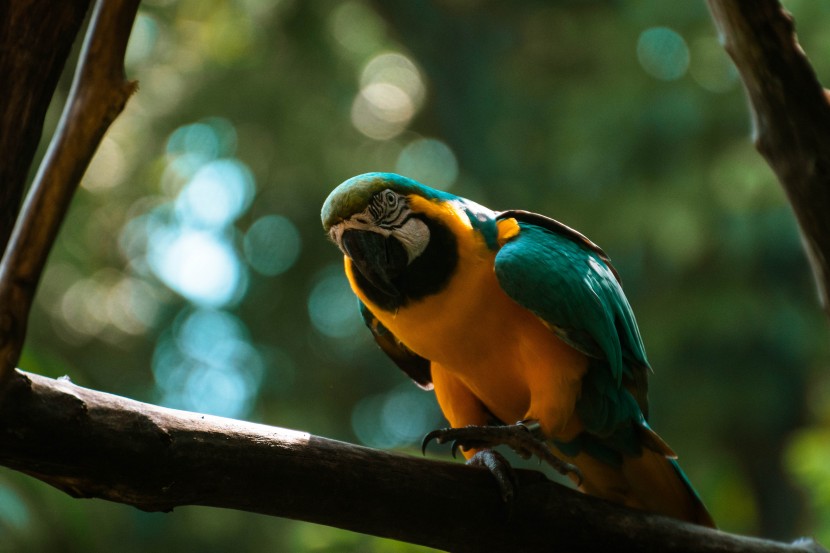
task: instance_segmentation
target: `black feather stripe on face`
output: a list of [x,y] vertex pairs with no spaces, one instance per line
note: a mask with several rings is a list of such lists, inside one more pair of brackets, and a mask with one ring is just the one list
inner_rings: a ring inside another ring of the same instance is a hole
[[411,215],[425,222],[430,232],[429,242],[423,253],[413,260],[400,275],[392,281],[399,294],[393,297],[376,287],[358,271],[353,272],[356,283],[370,301],[385,311],[393,312],[411,302],[439,292],[445,288],[456,269],[459,258],[457,240],[449,228],[441,222],[418,215]]

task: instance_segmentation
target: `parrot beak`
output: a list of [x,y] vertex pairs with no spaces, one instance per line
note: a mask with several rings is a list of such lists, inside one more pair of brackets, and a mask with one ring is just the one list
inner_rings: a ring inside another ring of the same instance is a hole
[[397,239],[391,236],[386,237],[376,232],[352,229],[344,232],[341,241],[341,247],[352,261],[355,268],[374,286],[385,294],[393,297],[397,297],[401,294],[394,283],[395,279],[401,275],[408,263],[408,258],[405,248]]

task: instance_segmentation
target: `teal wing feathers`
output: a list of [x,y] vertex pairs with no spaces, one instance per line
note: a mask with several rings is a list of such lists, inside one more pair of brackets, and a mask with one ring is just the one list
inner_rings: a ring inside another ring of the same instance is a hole
[[601,249],[579,233],[554,220],[528,212],[512,211],[499,214],[500,219],[512,217],[519,221],[520,233],[501,248],[496,256],[495,271],[501,286],[510,297],[542,319],[557,336],[592,359],[583,382],[583,391],[576,408],[587,431],[617,452],[636,453],[641,444],[662,448],[645,423],[647,412],[647,374],[649,367],[644,348],[634,316],[611,262]]
[[431,373],[431,365],[430,361],[414,353],[403,344],[387,329],[381,323],[367,307],[358,299],[360,312],[366,325],[371,331],[378,346],[417,384],[428,391],[433,388]]

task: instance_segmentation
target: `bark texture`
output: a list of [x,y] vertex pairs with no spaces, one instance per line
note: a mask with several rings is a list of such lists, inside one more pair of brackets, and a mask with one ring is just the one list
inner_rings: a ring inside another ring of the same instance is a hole
[[830,317],[830,106],[828,98],[795,34],[793,19],[777,0],[706,0],[723,44],[738,69],[748,96],[753,121],[755,145],[776,174],[788,197],[798,220],[807,253],[810,259],[823,308]]
[[[58,128],[26,199],[0,263],[0,387],[16,365],[25,339],[25,331],[36,288],[47,258],[75,191],[105,132],[121,111],[137,84],[125,80],[123,64],[124,54],[140,0],[99,0],[94,11],[70,94]],[[4,132],[15,124],[10,121],[0,121]],[[27,65],[37,66],[37,59],[30,58]],[[39,136],[42,117],[36,122]],[[37,17],[37,12],[31,12],[28,17]]]
[[17,371],[11,380],[0,408],[0,463],[44,481],[76,497],[94,497],[129,504],[148,511],[168,511],[183,504],[223,507],[313,522],[457,552],[559,552],[600,551],[682,553],[733,552],[796,553],[824,551],[817,544],[807,541],[792,545],[734,535],[628,509],[550,482],[537,472],[520,470],[516,500],[509,511],[501,500],[498,488],[486,469],[378,451],[286,429],[163,408],[79,387],[66,380],[56,380]]

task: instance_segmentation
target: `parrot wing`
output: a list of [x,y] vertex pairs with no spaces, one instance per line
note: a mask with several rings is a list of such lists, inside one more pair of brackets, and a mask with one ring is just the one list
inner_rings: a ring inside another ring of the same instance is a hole
[[576,231],[550,218],[523,211],[510,211],[499,213],[498,219],[515,218],[521,231],[501,247],[495,259],[495,272],[501,287],[515,301],[535,314],[562,340],[591,358],[577,410],[587,430],[597,436],[610,436],[626,423],[633,422],[644,425],[647,414],[647,374],[649,367],[644,348],[633,313],[621,287],[620,281],[607,256],[598,246]]
[[430,361],[414,353],[398,340],[394,334],[387,329],[362,302],[358,299],[360,312],[366,325],[371,331],[377,344],[417,385],[426,390],[431,390],[433,387],[431,373],[431,365]]

